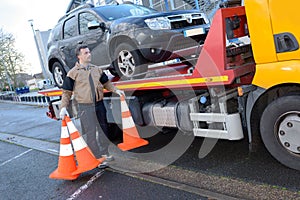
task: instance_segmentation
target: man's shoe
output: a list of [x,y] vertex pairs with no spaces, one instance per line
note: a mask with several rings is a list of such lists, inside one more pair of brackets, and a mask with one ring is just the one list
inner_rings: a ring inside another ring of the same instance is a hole
[[102,158],[106,158],[105,159],[106,162],[110,162],[114,160],[114,157],[111,155],[102,155]]
[[101,163],[97,166],[97,168],[102,169],[108,168],[109,167],[107,162],[105,161]]

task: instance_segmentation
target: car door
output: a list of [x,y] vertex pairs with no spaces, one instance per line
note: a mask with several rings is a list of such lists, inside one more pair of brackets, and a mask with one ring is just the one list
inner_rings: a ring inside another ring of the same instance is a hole
[[79,41],[77,41],[87,45],[88,45],[92,55],[92,60],[91,62],[96,65],[100,66],[109,64],[109,60],[106,41],[106,37],[107,31],[99,26],[94,26],[93,28],[89,28],[88,24],[91,23],[100,25],[101,24],[99,23],[104,22],[94,14],[86,11],[87,12],[83,12],[79,13],[78,17],[79,23]]
[[75,49],[77,45],[78,29],[77,23],[76,16],[74,15],[65,20],[64,24],[63,25],[63,38],[60,43],[59,48],[59,50],[61,54],[62,59],[64,60],[66,65],[70,68],[74,67],[75,63],[77,60],[75,53]]

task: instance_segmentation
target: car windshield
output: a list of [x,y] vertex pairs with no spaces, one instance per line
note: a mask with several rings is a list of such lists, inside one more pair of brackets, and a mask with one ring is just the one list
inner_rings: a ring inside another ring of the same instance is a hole
[[108,6],[102,6],[95,8],[95,10],[96,12],[107,20],[110,21],[115,20],[121,18],[132,16],[140,16],[147,15],[152,13],[156,13],[159,12],[153,9],[142,6],[127,4],[122,4],[124,5]]

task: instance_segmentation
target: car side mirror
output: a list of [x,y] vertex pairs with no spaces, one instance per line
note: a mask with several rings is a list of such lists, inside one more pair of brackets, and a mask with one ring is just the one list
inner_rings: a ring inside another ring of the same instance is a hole
[[95,21],[91,21],[90,23],[89,21],[87,25],[89,30],[91,30],[95,29],[100,28],[104,31],[106,28],[106,26],[104,22],[98,23],[100,22]]
[[103,31],[107,29],[106,24],[103,22],[102,21],[99,25],[99,26]]

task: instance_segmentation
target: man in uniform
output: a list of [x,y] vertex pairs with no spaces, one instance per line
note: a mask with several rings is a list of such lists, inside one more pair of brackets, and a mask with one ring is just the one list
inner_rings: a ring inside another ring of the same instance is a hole
[[86,45],[82,45],[76,48],[76,54],[78,61],[72,69],[68,73],[63,84],[63,91],[61,103],[60,116],[63,119],[65,115],[68,115],[67,110],[72,94],[74,95],[74,99],[78,104],[78,113],[80,118],[83,134],[86,134],[86,142],[96,158],[105,157],[108,162],[112,157],[108,155],[108,148],[109,142],[108,137],[108,126],[105,107],[103,101],[103,90],[104,88],[119,95],[124,95],[124,92],[116,88],[111,82],[103,71],[103,70],[96,66],[91,64],[91,54],[89,49]]

